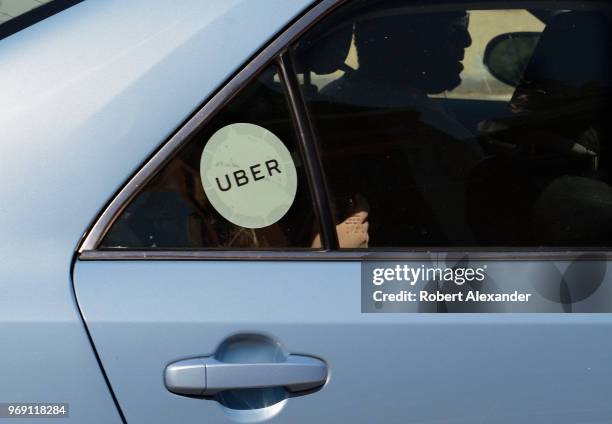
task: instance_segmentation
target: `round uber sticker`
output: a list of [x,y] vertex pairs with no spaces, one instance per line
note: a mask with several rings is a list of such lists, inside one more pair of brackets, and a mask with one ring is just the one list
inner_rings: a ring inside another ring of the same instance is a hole
[[290,153],[281,140],[265,128],[253,124],[243,123],[235,123],[226,126],[214,133],[205,146],[201,157],[200,174],[204,190],[213,207],[227,220],[237,225],[248,228],[260,228],[273,224],[283,217],[293,203],[297,188],[297,172]]

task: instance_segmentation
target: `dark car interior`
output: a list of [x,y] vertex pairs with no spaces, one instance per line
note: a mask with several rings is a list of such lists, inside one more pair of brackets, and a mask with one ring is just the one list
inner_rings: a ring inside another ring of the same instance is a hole
[[[612,215],[609,200],[612,192],[610,185],[609,119],[612,72],[609,53],[612,37],[609,19],[599,13],[571,11],[554,15],[547,25],[509,105],[512,116],[483,123],[482,128],[486,138],[485,145],[496,155],[475,172],[474,202],[481,203],[485,195],[493,211],[478,206],[471,209],[480,213],[471,216],[481,239],[487,238],[492,242],[515,235],[517,244],[526,241],[555,245],[604,245],[609,243]],[[490,219],[495,210],[508,211],[502,228]],[[485,180],[498,182],[497,190],[490,186]]]
[[[273,65],[263,71],[219,112],[211,123],[195,133],[191,139],[176,155],[144,188],[115,222],[102,242],[102,248],[172,249],[215,248],[251,249],[256,248],[309,248],[318,230],[318,221],[315,216],[305,171],[301,161],[292,120],[284,94],[279,84],[273,81],[278,72]],[[289,211],[275,224],[262,228],[243,228],[228,221],[212,206],[203,189],[200,174],[200,160],[204,145],[217,130],[236,122],[247,122],[266,128],[282,140],[293,156],[298,176],[298,181],[296,197]]]
[[[540,13],[532,11],[546,26],[510,102],[434,99],[473,134],[473,139],[483,150],[482,158],[470,170],[468,179],[454,172],[451,161],[461,167],[468,156],[450,136],[424,121],[418,108],[370,107],[343,102],[318,91],[310,81],[309,73],[324,74],[346,69],[344,62],[350,47],[352,26],[346,22],[311,36],[296,48],[297,61],[304,76],[304,91],[322,147],[330,186],[340,205],[356,193],[365,196],[370,204],[370,246],[375,247],[437,246],[550,247],[606,246],[612,235],[612,217],[609,139],[610,84],[612,76],[609,54],[612,38],[609,16],[595,11],[568,11]],[[422,172],[411,155],[419,151],[418,157],[436,157],[429,163],[439,169]],[[467,186],[465,203],[450,198]],[[448,200],[433,201],[438,196]]]
[[[313,77],[343,71],[345,76],[357,72],[345,63],[354,39],[355,23],[362,19],[358,10],[348,20],[345,15],[330,18],[301,38],[291,51],[321,154],[337,225],[355,211],[356,198],[364,198],[368,204],[369,248],[502,248],[513,247],[540,248],[608,247],[612,236],[612,163],[610,139],[610,111],[612,26],[610,16],[599,11],[529,10],[546,25],[508,101],[437,98],[388,105],[367,101],[373,86],[351,87],[364,101],[350,101],[342,97],[346,93],[313,84]],[[188,143],[146,187],[117,220],[102,243],[103,248],[189,248],[210,247],[257,248],[311,247],[318,230],[311,194],[299,151],[294,126],[277,70],[273,66],[263,72]],[[263,126],[283,140],[293,155],[299,175],[298,194],[294,204],[282,220],[264,229],[244,229],[229,223],[214,210],[203,192],[199,175],[199,160],[204,144],[217,129],[235,122],[248,122]],[[403,97],[401,90],[390,90],[389,97]]]

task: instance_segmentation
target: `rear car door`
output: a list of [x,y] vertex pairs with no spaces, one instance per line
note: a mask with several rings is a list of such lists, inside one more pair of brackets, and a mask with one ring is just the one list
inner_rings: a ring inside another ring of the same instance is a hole
[[[437,94],[453,91],[461,83],[458,63],[478,32],[466,19],[470,11],[492,12],[476,4],[393,1],[322,2],[301,17],[232,79],[138,171],[102,213],[83,241],[73,270],[76,295],[93,342],[123,414],[129,423],[256,422],[274,418],[278,422],[421,422],[425,423],[516,422],[597,423],[611,420],[612,366],[609,362],[612,292],[606,247],[610,239],[607,129],[600,119],[608,109],[606,80],[577,73],[569,86],[538,64],[567,61],[571,51],[559,58],[558,45],[568,38],[606,37],[603,6],[574,10],[569,7],[547,22],[521,84],[514,89],[503,118],[495,111],[476,129],[436,104]],[[606,51],[593,48],[586,53],[606,58]]]

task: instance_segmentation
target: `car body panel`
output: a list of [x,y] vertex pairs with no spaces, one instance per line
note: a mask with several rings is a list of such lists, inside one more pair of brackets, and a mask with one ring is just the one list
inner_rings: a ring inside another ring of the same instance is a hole
[[[349,261],[79,261],[74,268],[77,296],[103,363],[129,423],[197,422],[222,423],[234,419],[215,401],[173,395],[164,388],[163,370],[169,363],[186,358],[211,355],[224,340],[238,334],[264,334],[278,341],[288,352],[318,356],[330,365],[329,382],[318,392],[286,401],[275,422],[290,423],[334,422],[371,423],[383,420],[389,423],[470,423],[477,422],[514,423],[549,422],[573,424],[606,422],[612,414],[608,397],[612,389],[610,360],[612,321],[610,314],[529,313],[525,314],[447,314],[423,313],[363,314],[360,308],[360,263]],[[513,279],[515,269],[530,270],[533,262],[501,263],[499,273]]]
[[[275,0],[253,2],[248,0],[180,1],[170,7],[166,3],[146,1],[86,0],[0,41],[0,86],[2,110],[0,117],[1,201],[0,206],[0,332],[2,336],[0,400],[4,402],[69,402],[71,422],[106,423],[121,422],[80,316],[71,281],[71,267],[77,246],[84,232],[117,190],[140,165],[212,92],[310,2]],[[239,32],[249,37],[227,36],[230,31]]]

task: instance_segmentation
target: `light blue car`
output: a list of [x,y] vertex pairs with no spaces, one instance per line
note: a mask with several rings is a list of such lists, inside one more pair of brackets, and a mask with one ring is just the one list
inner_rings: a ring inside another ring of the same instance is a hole
[[280,0],[184,0],[173,2],[142,0],[0,0],[0,423],[50,422],[155,424],[160,423],[465,423],[612,423],[612,271],[608,271],[612,241],[612,7],[604,1]]

